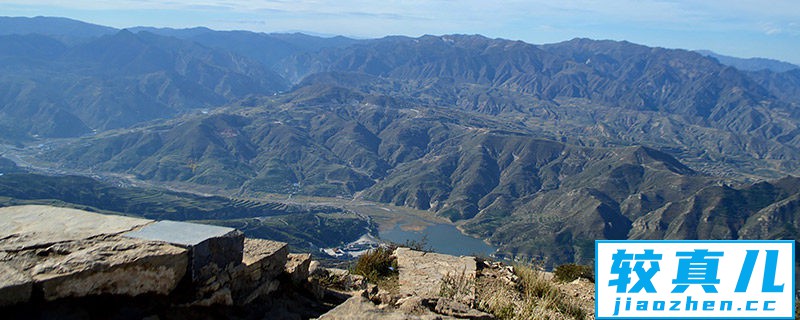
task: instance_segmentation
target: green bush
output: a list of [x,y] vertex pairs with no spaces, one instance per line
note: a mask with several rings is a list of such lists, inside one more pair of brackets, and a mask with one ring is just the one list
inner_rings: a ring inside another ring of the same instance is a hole
[[393,275],[397,273],[397,265],[396,258],[392,256],[392,250],[387,248],[380,247],[369,251],[360,256],[353,267],[351,269],[351,273],[364,276],[370,283],[377,283],[382,279]]
[[565,264],[559,266],[555,268],[554,273],[555,279],[559,281],[566,282],[570,282],[580,278],[586,279],[590,281],[594,282],[594,276],[593,269],[591,266],[572,264]]

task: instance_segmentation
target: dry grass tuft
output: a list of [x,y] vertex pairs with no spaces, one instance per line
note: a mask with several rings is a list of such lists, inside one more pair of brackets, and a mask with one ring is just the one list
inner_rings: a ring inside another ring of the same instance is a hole
[[499,319],[551,319],[555,320],[568,319],[586,319],[590,317],[582,307],[581,303],[560,290],[556,283],[546,278],[544,273],[527,266],[515,266],[515,273],[519,278],[516,285],[510,284],[496,277],[479,277],[477,285],[477,304],[478,308],[493,314]]
[[439,296],[452,299],[458,301],[471,303],[475,296],[475,289],[476,279],[472,276],[468,276],[463,271],[459,274],[453,275],[449,273],[442,278],[439,292]]

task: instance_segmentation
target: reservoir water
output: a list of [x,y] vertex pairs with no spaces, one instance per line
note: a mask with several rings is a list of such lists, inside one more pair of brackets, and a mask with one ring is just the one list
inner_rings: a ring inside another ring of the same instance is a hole
[[379,237],[383,240],[389,241],[400,244],[404,244],[408,241],[421,241],[423,237],[427,237],[426,249],[430,249],[434,252],[453,255],[473,255],[487,256],[495,252],[496,248],[487,244],[481,240],[467,236],[460,232],[454,225],[446,224],[436,224],[429,226],[421,231],[410,231],[402,230],[399,224],[391,230],[381,232]]

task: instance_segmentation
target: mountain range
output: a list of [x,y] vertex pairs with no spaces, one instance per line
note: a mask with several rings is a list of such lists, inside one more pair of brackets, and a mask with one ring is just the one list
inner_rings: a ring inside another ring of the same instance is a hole
[[362,199],[427,210],[455,222],[464,231],[493,243],[504,255],[547,259],[551,263],[591,261],[594,239],[685,239],[796,238],[800,161],[800,70],[750,70],[727,60],[691,51],[649,47],[626,42],[579,39],[543,45],[472,35],[393,37],[366,40],[215,30],[138,28],[116,30],[72,21],[74,28],[63,28],[65,20],[37,18],[35,29],[26,19],[0,18],[1,99],[0,136],[20,154],[52,168],[75,173],[129,175],[138,180],[256,198],[268,192]]
[[698,50],[697,52],[703,55],[711,57],[724,64],[736,67],[738,69],[746,71],[756,71],[767,70],[777,72],[783,72],[795,69],[800,69],[800,66],[793,64],[773,59],[757,58],[746,58],[748,59],[739,58],[723,55],[707,50]]

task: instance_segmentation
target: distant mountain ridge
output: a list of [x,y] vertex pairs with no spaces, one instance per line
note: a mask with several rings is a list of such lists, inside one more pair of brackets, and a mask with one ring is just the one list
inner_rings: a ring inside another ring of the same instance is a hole
[[6,35],[17,34],[21,35],[34,34],[39,34],[49,36],[55,36],[62,39],[76,40],[86,38],[94,38],[115,33],[118,31],[117,29],[66,18],[37,16],[32,18],[24,17],[0,17],[0,35]]
[[758,82],[764,87],[769,90],[771,94],[785,101],[792,103],[795,107],[800,106],[800,69],[795,69],[784,72],[778,73],[765,70],[749,72],[749,76]]
[[[532,95],[543,100],[551,100],[558,97],[579,98],[635,109],[664,111],[708,119],[714,113],[735,113],[736,104],[757,105],[756,99],[769,95],[766,91],[744,75],[689,51],[651,48],[624,42],[598,41],[578,39],[561,43],[539,46],[504,40],[494,40],[479,36],[454,36],[427,36],[417,39],[401,37],[392,37],[368,41],[344,48],[329,48],[318,54],[300,54],[295,60],[285,62],[283,76],[293,81],[318,72],[331,71],[359,72],[377,76],[410,80],[441,78],[493,88],[500,88]],[[740,96],[733,86],[744,86],[746,91],[759,97]],[[717,86],[708,85],[717,78],[728,78]]]
[[4,88],[0,90],[0,136],[11,141],[34,137],[72,137],[99,131],[130,126],[149,120],[169,118],[191,110],[216,107],[252,95],[268,95],[289,89],[289,83],[271,70],[270,64],[289,55],[331,45],[342,45],[354,40],[343,38],[325,39],[302,35],[271,35],[248,32],[219,32],[204,28],[180,30],[171,29],[137,28],[119,30],[62,18],[15,18],[1,17],[0,22],[0,61],[4,62],[0,68],[4,73],[0,78]]
[[[794,172],[792,161],[783,160],[795,157],[798,141],[796,99],[776,91],[794,92],[792,82],[773,81],[771,86],[762,79],[689,51],[653,48],[622,42],[577,39],[562,43],[539,46],[518,42],[474,36],[436,36],[427,36],[420,38],[392,37],[362,42],[349,47],[324,49],[318,53],[298,54],[282,62],[282,75],[288,79],[317,79],[319,72],[327,72],[327,81],[335,80],[338,86],[353,86],[390,95],[400,89],[406,97],[424,98],[429,103],[496,115],[506,114],[561,122],[562,129],[549,132],[555,136],[579,136],[583,143],[597,139],[600,145],[637,143],[680,151],[680,157],[687,160],[697,157],[700,163],[742,154],[748,158],[775,159],[782,164],[772,168],[784,172]],[[361,83],[364,74],[377,78],[370,84]],[[699,136],[715,135],[713,142]],[[537,122],[537,129],[545,128]]]
[[696,52],[716,59],[723,64],[732,66],[743,71],[756,71],[767,70],[775,72],[784,72],[796,69],[800,69],[800,66],[790,63],[773,59],[761,58],[740,58],[722,55],[708,50],[697,50]]
[[311,36],[299,33],[288,34],[274,33],[267,34],[244,31],[217,31],[202,27],[187,29],[153,28],[148,27],[136,27],[127,29],[135,33],[143,31],[160,35],[174,37],[195,42],[202,45],[217,49],[230,51],[238,55],[257,61],[267,67],[271,67],[279,61],[291,55],[303,52],[314,52],[320,49],[330,47],[343,47],[360,41],[340,36],[327,38]]
[[214,107],[251,94],[271,94],[284,89],[288,86],[281,77],[245,59],[172,38],[167,38],[145,33],[133,34],[125,30],[70,47],[37,35],[17,36],[0,36],[2,47],[31,48],[20,52],[3,51],[0,59],[17,62],[4,64],[0,100],[2,101],[0,131],[22,133],[47,137],[69,137],[97,130],[119,128],[150,120],[173,116],[185,110]]

